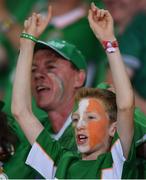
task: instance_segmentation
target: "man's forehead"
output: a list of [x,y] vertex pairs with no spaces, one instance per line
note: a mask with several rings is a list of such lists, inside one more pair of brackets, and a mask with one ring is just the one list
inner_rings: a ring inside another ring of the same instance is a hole
[[33,60],[34,58],[33,62],[35,63],[35,61],[44,61],[42,60],[46,61],[45,60],[49,62],[55,63],[58,62],[62,62],[60,63],[65,62],[67,62],[67,64],[72,64],[64,58],[62,56],[55,52],[50,49],[42,49],[38,50],[37,52],[35,52],[34,56]]
[[42,54],[55,56],[59,56],[60,55],[51,49],[49,48],[45,49],[38,49],[34,54],[34,56],[42,55]]

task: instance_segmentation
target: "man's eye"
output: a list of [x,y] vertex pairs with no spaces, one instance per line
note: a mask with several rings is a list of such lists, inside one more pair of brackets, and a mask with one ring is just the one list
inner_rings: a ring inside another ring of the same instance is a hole
[[55,66],[48,66],[47,68],[48,70],[56,68]]
[[36,68],[32,68],[31,71],[33,74],[36,70]]

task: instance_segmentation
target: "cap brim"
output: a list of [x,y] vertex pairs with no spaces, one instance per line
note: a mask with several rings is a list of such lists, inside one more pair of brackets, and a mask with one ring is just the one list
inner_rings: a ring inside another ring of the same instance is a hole
[[51,45],[42,41],[40,41],[38,40],[35,46],[34,51],[35,52],[41,49],[49,49],[49,48],[53,50],[63,57],[64,58],[70,61],[72,61],[70,59],[57,49],[55,48]]

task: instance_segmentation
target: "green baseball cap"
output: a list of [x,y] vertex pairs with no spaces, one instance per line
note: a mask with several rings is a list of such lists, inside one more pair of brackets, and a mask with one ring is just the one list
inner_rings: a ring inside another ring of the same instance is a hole
[[57,40],[51,40],[47,42],[45,42],[38,40],[36,44],[35,45],[34,52],[35,52],[40,49],[45,49],[50,48],[52,49],[63,57],[67,60],[71,62],[73,64],[79,69],[82,70],[80,69],[87,71],[87,64],[85,59],[82,53],[77,49],[75,45],[69,43],[63,40],[59,40],[59,39]]

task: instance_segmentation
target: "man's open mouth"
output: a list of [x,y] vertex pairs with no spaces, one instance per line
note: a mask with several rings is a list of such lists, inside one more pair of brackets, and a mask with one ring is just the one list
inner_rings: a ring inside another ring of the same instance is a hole
[[36,87],[37,94],[38,93],[46,91],[50,91],[51,88],[39,85]]

